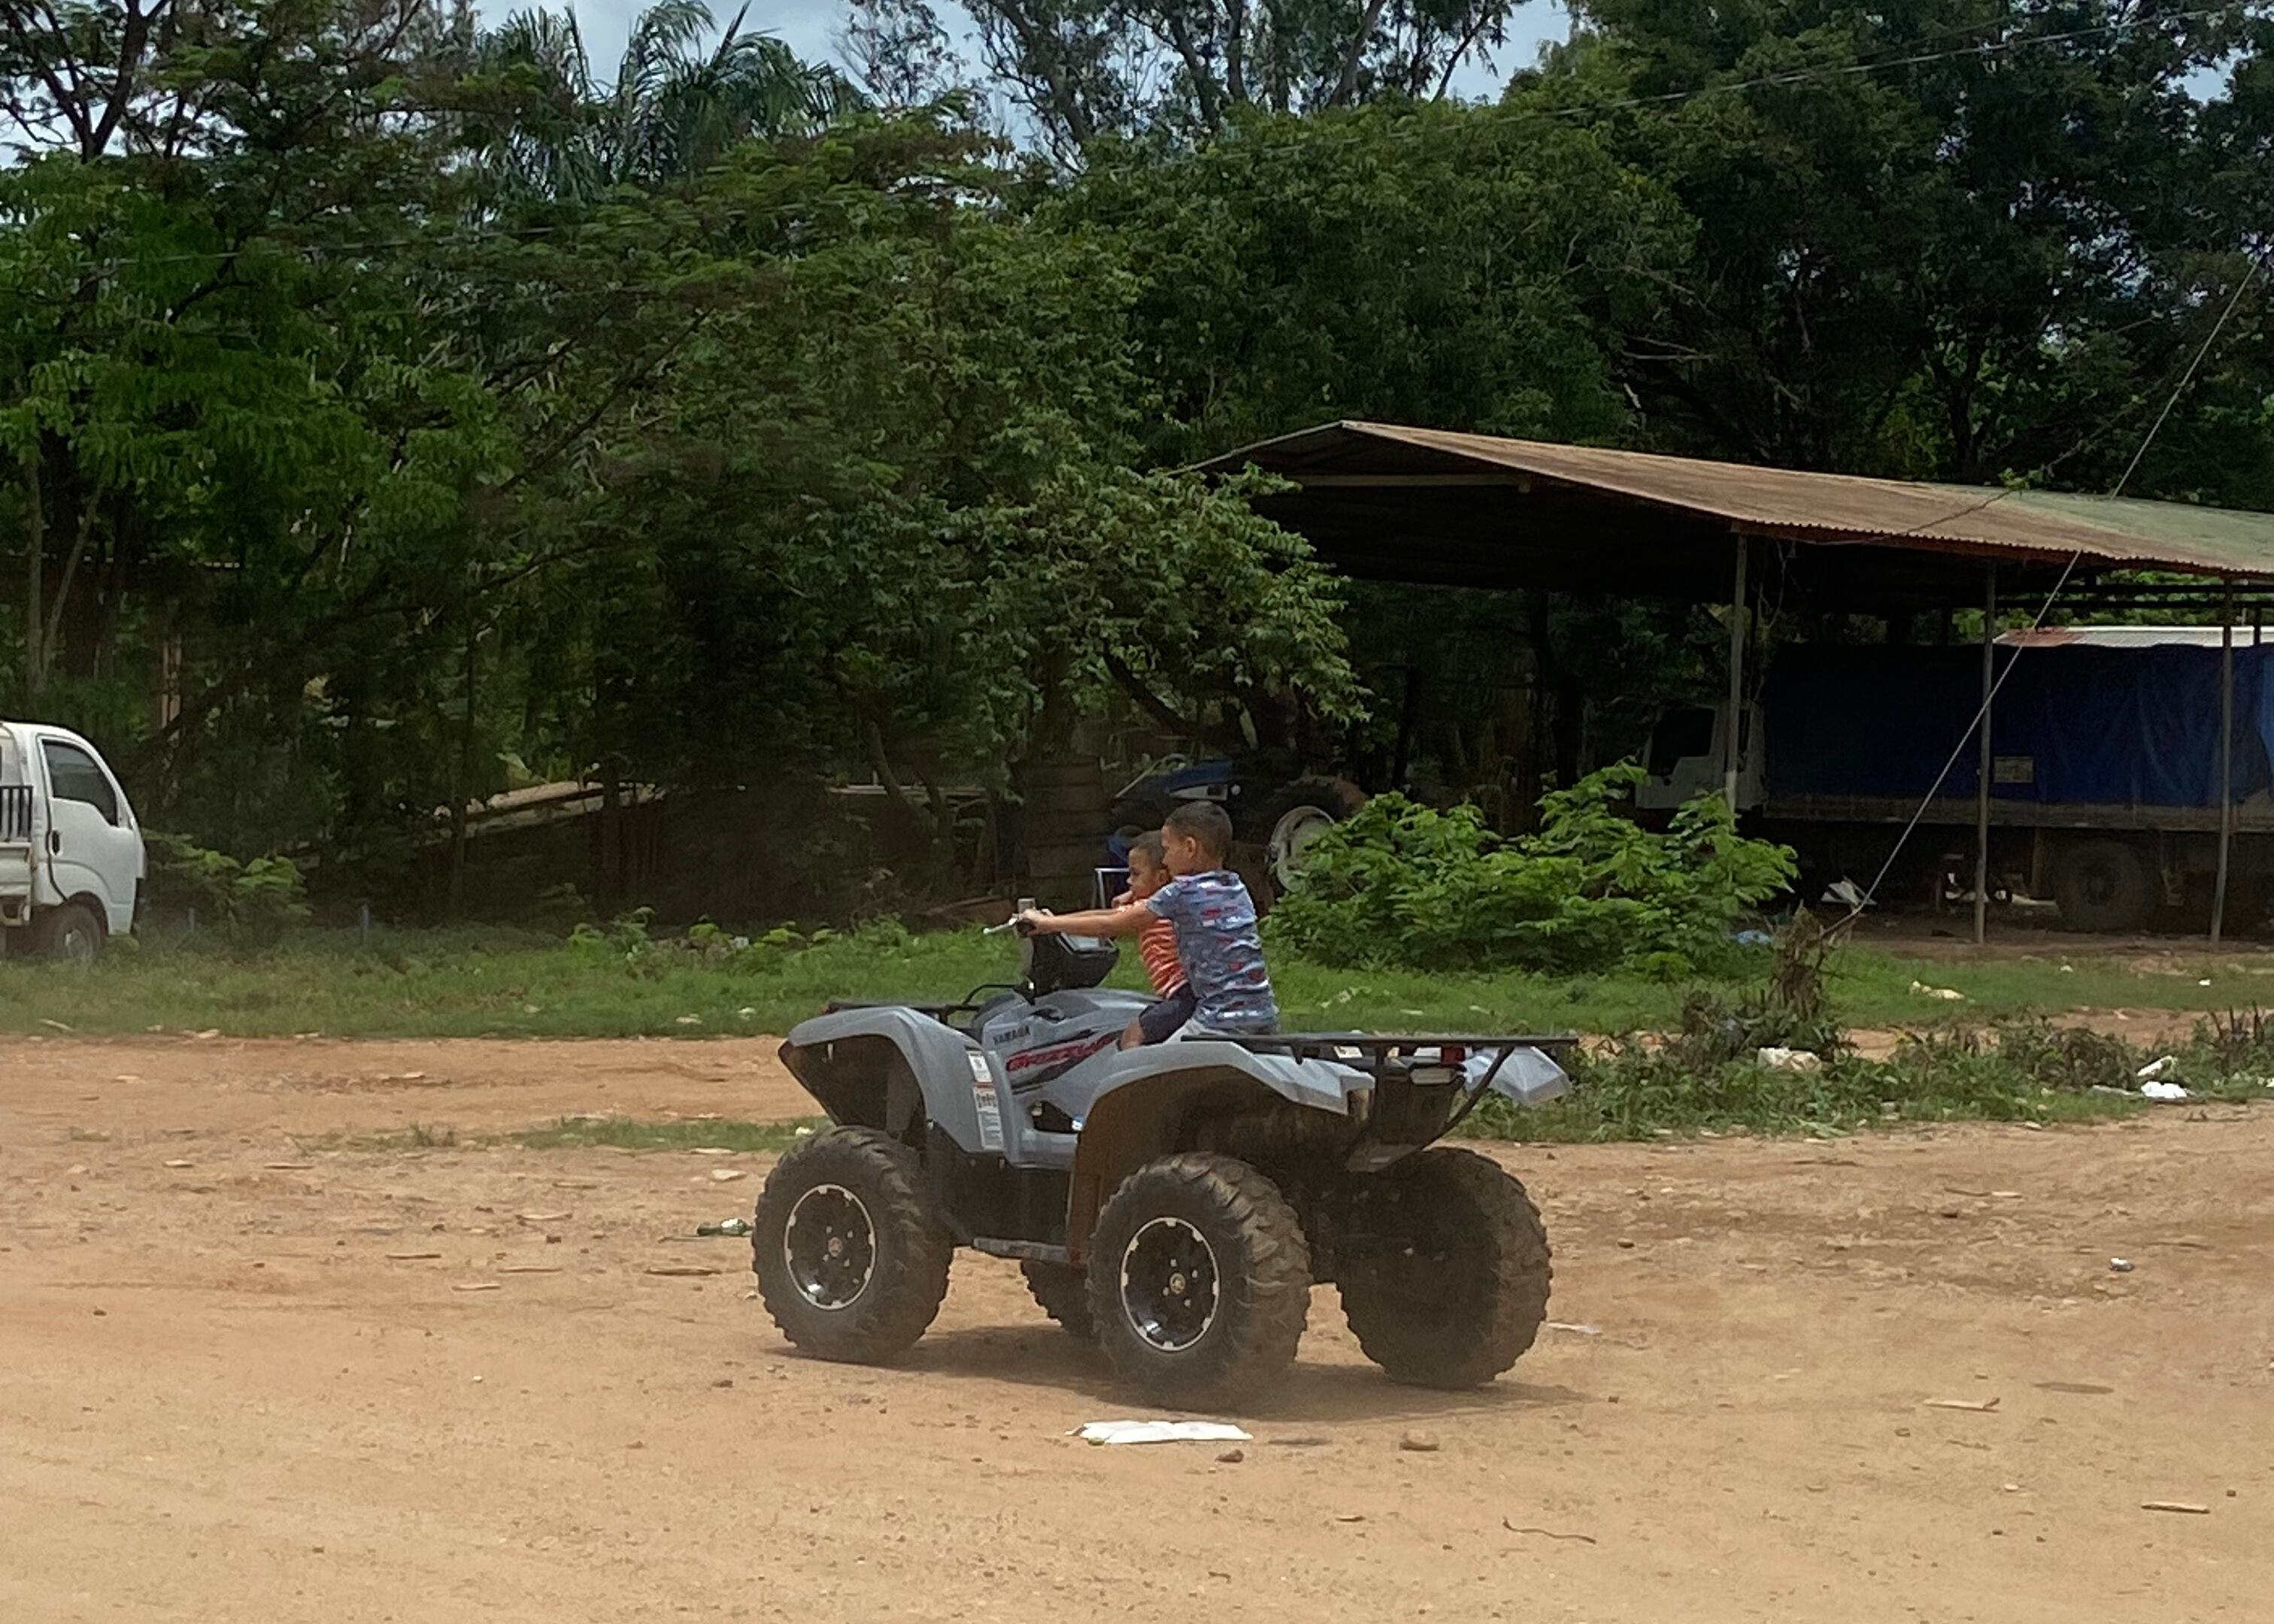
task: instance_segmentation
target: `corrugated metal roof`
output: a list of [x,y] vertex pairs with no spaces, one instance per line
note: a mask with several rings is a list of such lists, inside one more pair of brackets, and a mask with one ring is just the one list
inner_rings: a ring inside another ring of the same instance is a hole
[[1345,420],[1268,440],[1203,464],[1210,471],[1232,471],[1250,462],[1306,484],[1397,486],[1442,478],[1455,469],[1504,473],[1623,496],[1642,503],[1723,520],[1739,530],[1814,543],[1859,543],[1992,557],[2014,554],[2059,562],[2078,553],[2093,568],[2133,567],[2214,575],[2274,578],[2274,515],[2182,504],[1862,477]]
[[[2071,646],[2130,649],[2176,646],[2220,648],[2231,634],[2220,626],[2090,625],[2087,626],[2044,626],[2033,629],[2017,628],[2001,632],[1996,641],[2002,646],[2040,649]],[[2233,646],[2246,649],[2263,643],[2263,628],[2240,623],[2231,629]]]

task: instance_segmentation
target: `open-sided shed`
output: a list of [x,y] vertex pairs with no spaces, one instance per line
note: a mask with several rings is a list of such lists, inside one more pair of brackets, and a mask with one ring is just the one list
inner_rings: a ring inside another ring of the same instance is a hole
[[[1990,630],[2002,602],[2038,611],[2056,597],[2072,610],[2103,605],[2227,611],[2223,781],[2232,786],[2232,630],[2237,612],[2274,603],[2274,515],[2127,499],[1859,477],[1345,420],[1267,440],[1202,465],[1221,475],[1252,466],[1290,481],[1288,489],[1258,499],[1259,510],[1306,538],[1323,559],[1357,578],[1491,589],[1535,589],[1728,605],[1730,708],[1739,710],[1755,608],[1766,593],[1789,612],[1907,616],[1951,608],[1986,606]],[[1976,936],[1984,930],[1990,810],[1990,718],[1995,690],[1992,645],[1984,636],[1977,830]],[[2213,937],[2223,913],[2232,815],[2222,820]],[[1733,801],[1738,768],[1734,729],[1723,770]]]

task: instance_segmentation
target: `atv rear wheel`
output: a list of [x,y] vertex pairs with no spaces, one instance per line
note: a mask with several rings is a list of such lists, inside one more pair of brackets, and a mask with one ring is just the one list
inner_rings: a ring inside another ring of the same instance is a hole
[[904,1352],[934,1320],[945,1291],[953,1242],[930,1194],[916,1153],[878,1130],[836,1126],[804,1140],[785,1154],[771,1174],[757,1204],[752,1237],[753,1267],[767,1312],[790,1342],[823,1358],[876,1364]]
[[1542,1221],[1521,1184],[1490,1160],[1466,1150],[1441,1147],[1416,1154],[1366,1182],[1355,1198],[1338,1286],[1347,1320],[1363,1351],[1397,1382],[1441,1388],[1472,1388],[1491,1381],[1531,1347],[1545,1318],[1553,1272]]
[[1072,1265],[1027,1260],[1020,1266],[1030,1295],[1048,1317],[1074,1336],[1085,1341],[1094,1338],[1095,1329],[1085,1271]]
[[1296,1214],[1269,1179],[1241,1162],[1217,1154],[1188,1152],[1154,1161],[1130,1176],[1104,1207],[1092,1238],[1088,1296],[1098,1340],[1119,1375],[1165,1405],[1193,1406],[1234,1402],[1271,1381],[1291,1365],[1305,1324],[1311,1282],[1308,1249]]

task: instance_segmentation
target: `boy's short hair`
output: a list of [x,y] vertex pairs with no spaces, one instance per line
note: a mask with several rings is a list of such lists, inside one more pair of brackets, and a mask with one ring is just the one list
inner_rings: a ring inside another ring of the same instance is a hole
[[1136,835],[1128,842],[1129,853],[1133,856],[1142,855],[1154,868],[1165,867],[1163,833],[1158,830],[1150,830]]
[[1202,851],[1220,865],[1229,859],[1233,841],[1233,830],[1231,819],[1222,807],[1212,801],[1191,801],[1176,806],[1163,821],[1163,832],[1174,832],[1197,841]]

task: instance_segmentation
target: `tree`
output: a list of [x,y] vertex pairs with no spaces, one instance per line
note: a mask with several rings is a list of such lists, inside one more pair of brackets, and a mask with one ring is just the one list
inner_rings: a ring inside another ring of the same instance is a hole
[[471,536],[458,524],[464,492],[505,457],[490,402],[425,354],[418,240],[453,209],[445,148],[432,124],[401,109],[448,37],[421,21],[423,7],[350,4],[209,10],[137,40],[73,13],[54,33],[16,27],[4,34],[15,108],[27,127],[46,109],[70,138],[0,175],[0,336],[7,350],[0,447],[10,465],[5,534],[20,538],[18,700],[96,733],[130,768],[147,816],[184,815],[255,851],[322,829],[330,811],[328,671],[359,637],[412,665],[431,650],[436,580]]
[[1652,342],[1668,290],[1688,255],[1690,226],[1669,192],[1619,164],[1593,135],[1563,122],[1487,108],[1374,107],[1301,118],[1245,115],[1231,137],[1190,154],[1155,154],[1122,143],[1095,146],[1090,166],[1042,209],[1065,232],[1107,232],[1140,279],[1133,319],[1163,410],[1147,448],[1161,462],[1186,462],[1335,417],[1361,417],[1461,430],[1590,441],[1619,437],[1630,410],[1611,362],[1618,349]]
[[853,108],[858,98],[834,69],[804,64],[777,38],[742,31],[748,6],[737,11],[706,51],[702,43],[715,24],[703,0],[660,0],[636,15],[613,83],[597,78],[574,10],[521,11],[481,40],[474,60],[478,77],[502,96],[505,110],[474,124],[469,139],[496,173],[507,195],[584,204],[621,185],[654,187],[693,177],[742,141],[811,132]]
[[613,202],[569,231],[486,248],[498,285],[542,291],[543,325],[592,333],[516,400],[524,446],[580,443],[529,482],[522,519],[532,553],[554,557],[517,621],[554,733],[607,776],[674,785],[783,784],[873,771],[945,814],[939,786],[974,778],[1004,787],[1020,760],[1112,696],[1209,719],[1229,704],[1274,720],[1306,706],[1345,717],[1356,707],[1329,580],[1300,542],[1256,517],[1236,492],[1123,471],[1140,393],[1126,312],[1134,285],[1108,240],[1054,231],[1012,206],[1019,186],[982,139],[925,117],[835,126],[813,141],[742,147],[681,192]]
[[[1223,132],[1246,108],[1289,114],[1350,107],[1377,99],[1443,99],[1459,66],[1503,41],[1512,0],[969,0],[987,86],[1005,95],[1058,156],[1071,159],[1098,137],[1159,135],[1179,142]],[[929,0],[855,0],[848,33],[872,91],[887,99],[944,89],[945,33]]]
[[1866,6],[1788,0],[1700,9],[1645,0],[1586,0],[1588,32],[1509,89],[1508,103],[1585,125],[1630,166],[1668,186],[1699,222],[1696,267],[1673,289],[1671,342],[1629,350],[1623,375],[1645,404],[1659,444],[1781,465],[1987,482],[2007,475],[2106,489],[2146,428],[2243,267],[2235,252],[2247,221],[2220,205],[2190,84],[2239,44],[2244,10],[1937,0]]

